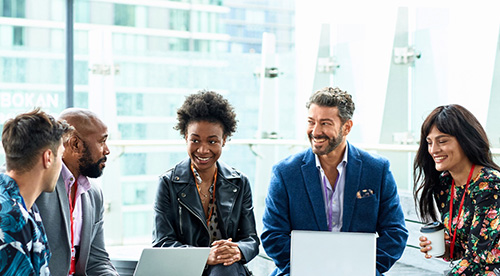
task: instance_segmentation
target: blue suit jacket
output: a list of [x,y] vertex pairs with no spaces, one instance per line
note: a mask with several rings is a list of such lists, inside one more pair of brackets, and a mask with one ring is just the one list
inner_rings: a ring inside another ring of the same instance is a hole
[[[378,233],[377,244],[377,275],[384,273],[400,258],[405,248],[408,235],[406,228],[395,181],[389,168],[389,161],[383,157],[372,155],[349,144],[344,196],[342,232],[361,232]],[[302,152],[284,159],[273,167],[270,186],[266,200],[266,206],[263,218],[264,229],[261,237],[263,246],[266,252],[274,261],[277,267],[271,275],[288,275],[290,270],[290,235],[292,230],[305,230],[328,231],[325,207],[318,170],[315,165],[315,159],[312,149]],[[357,192],[364,189],[371,189],[374,193],[369,197],[357,198]]]

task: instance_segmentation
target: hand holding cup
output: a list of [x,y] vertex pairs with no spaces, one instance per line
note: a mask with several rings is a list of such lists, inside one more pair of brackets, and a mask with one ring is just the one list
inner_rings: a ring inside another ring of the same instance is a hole
[[425,258],[430,259],[428,258],[435,257],[440,257],[444,256],[446,251],[445,240],[444,225],[439,222],[432,222],[425,225],[421,227],[420,232],[424,235],[419,238],[420,251],[425,254]]

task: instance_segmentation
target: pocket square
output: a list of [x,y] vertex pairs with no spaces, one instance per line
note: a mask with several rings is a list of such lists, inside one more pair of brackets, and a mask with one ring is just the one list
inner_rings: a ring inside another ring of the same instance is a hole
[[362,189],[364,190],[359,190],[356,195],[357,198],[359,199],[368,197],[374,194],[373,190],[369,189]]

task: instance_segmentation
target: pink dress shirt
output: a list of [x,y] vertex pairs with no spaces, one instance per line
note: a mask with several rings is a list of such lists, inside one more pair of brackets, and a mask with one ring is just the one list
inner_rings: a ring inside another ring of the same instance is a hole
[[[75,204],[73,214],[73,223],[74,227],[73,231],[74,235],[73,239],[75,247],[76,245],[77,247],[80,243],[81,232],[83,219],[81,197],[81,195],[87,192],[91,188],[90,183],[87,177],[80,175],[78,179],[78,185],[77,190],[75,196]],[[65,184],[68,199],[71,189],[71,188],[75,181],[75,178],[63,162],[61,173]]]

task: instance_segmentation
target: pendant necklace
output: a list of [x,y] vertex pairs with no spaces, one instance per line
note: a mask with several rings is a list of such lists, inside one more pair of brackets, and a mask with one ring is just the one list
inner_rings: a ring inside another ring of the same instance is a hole
[[202,201],[204,204],[206,200],[210,195],[210,199],[214,198],[213,197],[214,190],[214,186],[216,179],[217,169],[214,176],[214,182],[210,187],[208,192],[210,192],[207,194],[203,193],[201,189],[201,185],[203,181],[200,175],[194,167],[195,166],[191,165],[191,168],[196,180],[195,181],[197,188],[198,191],[200,195]]

